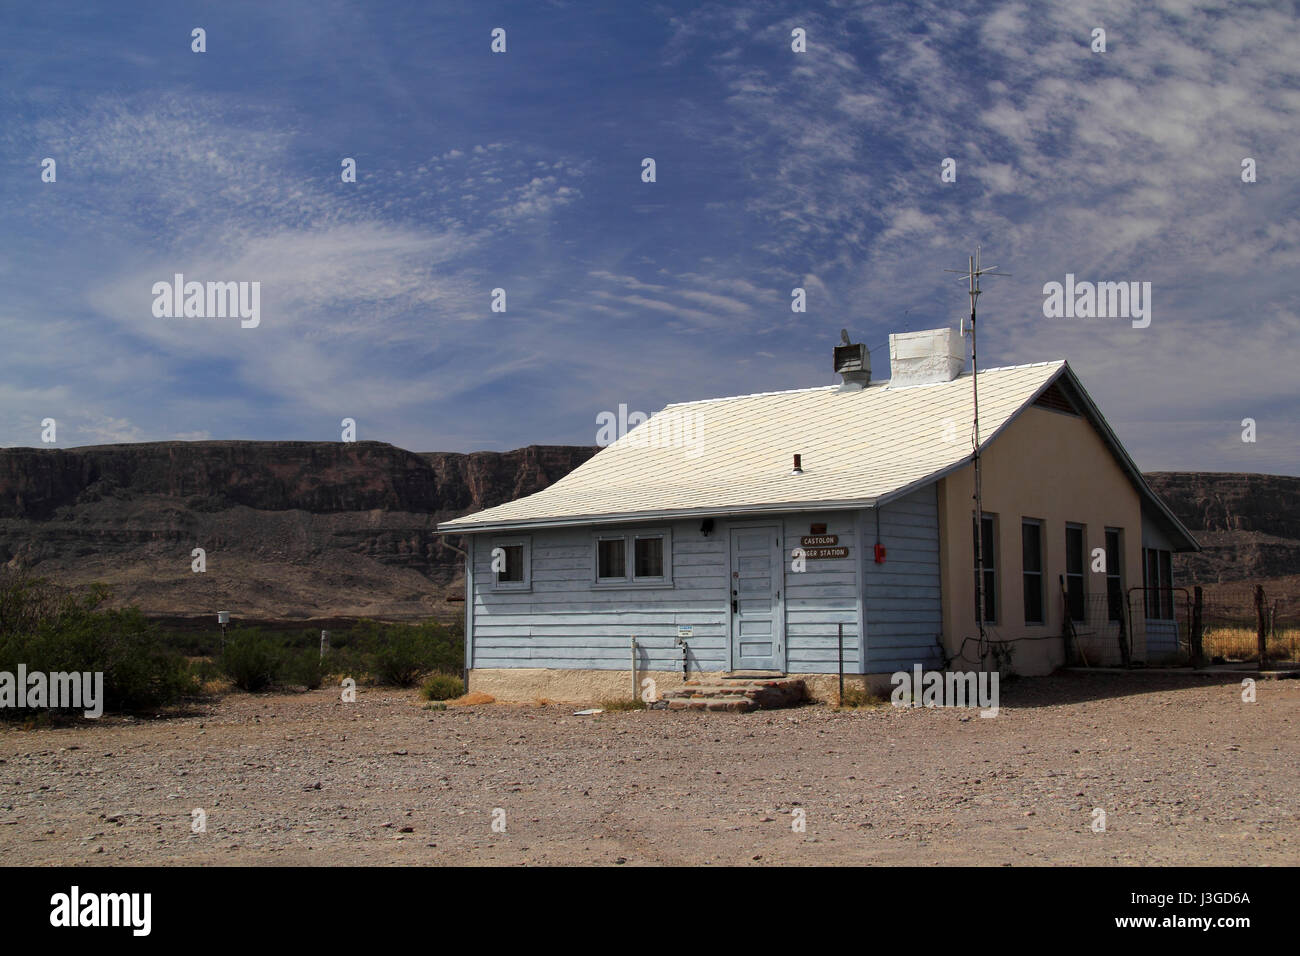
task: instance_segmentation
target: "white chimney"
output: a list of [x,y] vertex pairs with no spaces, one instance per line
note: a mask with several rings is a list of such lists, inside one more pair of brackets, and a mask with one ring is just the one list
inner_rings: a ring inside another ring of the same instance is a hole
[[889,335],[891,376],[889,384],[890,388],[947,382],[960,375],[965,363],[965,342],[959,330],[951,328],[936,329]]

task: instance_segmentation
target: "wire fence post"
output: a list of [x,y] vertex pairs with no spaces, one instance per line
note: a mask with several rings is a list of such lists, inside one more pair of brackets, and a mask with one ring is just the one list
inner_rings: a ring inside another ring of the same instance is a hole
[[1190,640],[1191,660],[1192,666],[1199,669],[1204,666],[1203,643],[1203,587],[1197,584],[1194,588],[1194,598],[1192,612]]
[[1265,599],[1263,585],[1256,585],[1254,595],[1259,665],[1261,670],[1265,668],[1267,659],[1267,619],[1265,611]]

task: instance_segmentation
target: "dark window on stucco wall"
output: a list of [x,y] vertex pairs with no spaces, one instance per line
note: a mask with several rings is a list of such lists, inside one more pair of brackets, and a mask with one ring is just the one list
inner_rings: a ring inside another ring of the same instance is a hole
[[1065,532],[1066,552],[1066,579],[1068,607],[1072,621],[1084,621],[1086,616],[1085,561],[1085,528],[1081,525],[1067,523]]
[[1026,624],[1044,624],[1043,556],[1042,522],[1025,518],[1022,522],[1022,558],[1024,601],[1024,620]]

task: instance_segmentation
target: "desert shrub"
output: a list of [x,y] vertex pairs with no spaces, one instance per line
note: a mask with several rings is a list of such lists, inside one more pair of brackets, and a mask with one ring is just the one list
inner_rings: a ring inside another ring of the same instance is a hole
[[380,683],[407,687],[415,683],[419,676],[433,667],[434,663],[432,650],[426,637],[413,628],[388,628],[383,640],[373,653],[373,674]]
[[324,676],[331,677],[355,677],[368,673],[371,665],[366,654],[355,644],[342,646],[332,645],[321,664]]
[[417,624],[381,624],[367,620],[358,626],[358,641],[368,664],[367,669],[379,683],[406,687],[414,684],[420,676],[430,671],[452,672],[459,668],[463,659],[463,643],[455,637],[449,628],[436,622]]
[[280,676],[283,683],[303,686],[309,690],[317,689],[322,685],[326,672],[326,668],[317,648],[286,651]]
[[221,662],[222,670],[239,689],[254,692],[266,689],[278,680],[284,668],[286,655],[278,642],[256,629],[238,630],[227,640]]
[[0,670],[15,673],[20,663],[30,672],[98,672],[103,674],[103,708],[112,711],[135,711],[171,704],[197,691],[196,680],[185,657],[167,647],[160,633],[137,608],[101,611],[100,606],[110,594],[100,585],[64,593],[43,580],[20,572],[5,571],[0,577]]
[[421,694],[426,700],[435,701],[444,701],[458,697],[464,694],[464,683],[461,677],[444,673],[435,673],[426,680],[421,689]]

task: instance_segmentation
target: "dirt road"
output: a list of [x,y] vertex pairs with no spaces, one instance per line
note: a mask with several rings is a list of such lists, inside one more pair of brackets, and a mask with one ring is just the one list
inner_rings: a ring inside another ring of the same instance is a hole
[[[1300,864],[1300,681],[1260,681],[1257,704],[1242,703],[1239,683],[1145,675],[1063,675],[1003,685],[1001,714],[982,720],[974,711],[882,709],[835,713],[821,706],[741,715],[651,711],[576,717],[561,705],[423,710],[416,693],[363,688],[355,705],[341,702],[337,689],[295,694],[226,696],[181,717],[149,720],[102,719],[75,727],[0,731],[0,856],[6,864],[714,864]],[[1105,832],[1094,832],[1094,807],[1105,811]],[[206,816],[206,832],[193,832],[196,809]]]

